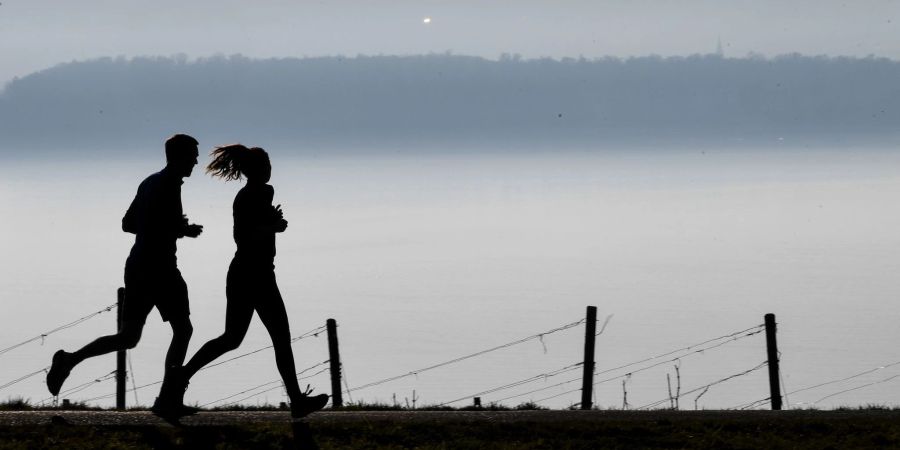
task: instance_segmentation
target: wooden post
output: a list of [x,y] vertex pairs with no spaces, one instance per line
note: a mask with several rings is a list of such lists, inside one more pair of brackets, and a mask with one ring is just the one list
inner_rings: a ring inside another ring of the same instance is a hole
[[592,406],[592,393],[594,368],[595,364],[594,360],[597,316],[597,307],[588,305],[587,309],[585,338],[583,368],[583,379],[581,404],[580,409],[585,410],[590,410]]
[[[126,350],[118,350],[116,356],[116,408],[120,410],[125,410],[126,386]],[[125,288],[121,287],[117,290],[117,328],[120,333],[124,325],[124,314],[123,307],[125,292]]]
[[341,381],[341,365],[339,351],[336,320],[329,318],[326,323],[328,341],[330,365],[332,396],[331,395],[332,404],[332,408],[341,408],[343,404],[342,400]]
[[774,314],[769,313],[765,315],[765,327],[767,348],[768,366],[771,405],[772,410],[782,410],[782,400],[779,377],[779,361],[776,336],[776,322]]

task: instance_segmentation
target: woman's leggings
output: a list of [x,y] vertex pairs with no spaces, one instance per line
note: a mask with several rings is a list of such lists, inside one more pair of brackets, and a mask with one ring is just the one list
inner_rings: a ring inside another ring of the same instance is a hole
[[234,259],[229,267],[226,290],[227,300],[225,330],[222,335],[205,343],[184,367],[184,374],[188,380],[202,368],[227,352],[238,348],[245,336],[255,310],[271,337],[275,353],[277,367],[292,403],[298,401],[301,393],[297,379],[291,344],[289,324],[284,304],[275,279],[274,269],[269,262],[262,267],[258,264],[251,265]]

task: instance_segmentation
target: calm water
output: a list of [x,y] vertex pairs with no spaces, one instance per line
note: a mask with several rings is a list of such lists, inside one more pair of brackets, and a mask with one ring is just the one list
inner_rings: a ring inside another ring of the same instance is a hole
[[[785,387],[790,391],[899,361],[900,273],[900,151],[847,149],[757,150],[577,151],[520,155],[317,157],[286,158],[273,148],[273,185],[291,226],[278,239],[277,276],[296,335],[336,318],[348,384],[351,388],[536,334],[583,318],[586,305],[597,305],[601,319],[614,315],[596,345],[600,371],[760,324],[765,313],[777,313]],[[131,240],[118,226],[141,178],[162,167],[161,161],[97,161],[59,165],[33,161],[3,163],[0,196],[0,299],[0,347],[14,344],[113,303]],[[350,393],[352,400],[391,402],[441,403],[580,362],[584,330],[579,326],[460,363]],[[182,188],[185,213],[207,227],[200,239],[179,241],[179,263],[190,289],[195,332],[189,354],[223,330],[225,272],[234,249],[231,237],[231,200],[241,184],[214,181],[197,170]],[[762,334],[680,359],[682,392],[752,368],[766,358]],[[46,366],[57,348],[72,350],[115,327],[115,315],[107,314],[0,356],[0,384]],[[279,378],[269,350],[197,374],[186,400],[203,404]],[[154,311],[139,346],[131,354],[137,386],[159,380],[170,332]],[[769,396],[764,369],[710,388],[696,403],[701,408],[731,407]],[[627,401],[633,407],[667,398],[667,373],[676,385],[674,362],[626,378]],[[825,399],[817,405],[900,404],[899,378]],[[789,404],[808,404],[835,392],[900,375],[899,365],[845,382],[788,396]],[[298,370],[328,359],[324,335],[294,344]],[[86,383],[114,369],[113,355],[88,361],[75,371],[64,388]],[[0,398],[23,396],[37,402],[48,397],[40,375],[0,391]],[[481,397],[486,403],[580,377],[575,371]],[[605,407],[623,406],[623,377],[597,385],[596,402]],[[573,382],[504,401],[508,406],[564,393],[580,386]],[[237,354],[269,345],[265,331],[256,319]],[[231,399],[251,403],[283,401],[283,391],[279,388],[254,396],[255,390]],[[104,380],[68,397],[86,399],[114,392],[113,382]],[[576,391],[540,403],[562,408],[580,400]],[[327,372],[304,381],[328,393]],[[151,403],[157,386],[137,391],[139,403]],[[624,375],[644,364],[598,376],[598,380]],[[698,392],[683,397],[681,408],[693,408]],[[112,398],[93,402],[111,406]]]

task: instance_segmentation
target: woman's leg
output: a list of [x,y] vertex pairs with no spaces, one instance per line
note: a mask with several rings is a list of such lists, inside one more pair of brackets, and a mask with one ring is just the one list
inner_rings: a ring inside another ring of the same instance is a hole
[[256,310],[263,324],[266,328],[271,338],[275,353],[277,367],[292,403],[299,401],[301,392],[297,378],[295,364],[291,344],[291,340],[288,317],[273,274],[271,279],[265,280],[271,285],[266,287],[267,297],[259,301]]
[[232,282],[232,274],[229,273],[229,285],[226,293],[227,299],[225,331],[218,337],[211,340],[203,345],[184,367],[182,374],[186,382],[202,368],[220,356],[238,347],[244,338],[249,327],[253,313],[253,307],[248,296],[248,292],[240,286],[235,286]]

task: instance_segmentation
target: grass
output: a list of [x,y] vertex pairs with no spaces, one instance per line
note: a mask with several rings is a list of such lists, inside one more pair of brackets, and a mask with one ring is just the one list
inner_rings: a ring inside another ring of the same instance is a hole
[[14,398],[8,398],[6,401],[0,402],[0,411],[34,411],[57,410],[82,411],[101,411],[105,409],[100,407],[78,402],[72,402],[66,407],[49,405],[32,405],[29,400],[19,397]]
[[[314,416],[308,423],[321,449],[419,449],[432,450],[493,448],[502,450],[625,448],[760,449],[787,449],[900,448],[900,407],[875,404],[843,407],[832,410],[800,409],[780,412],[758,411],[637,411],[603,410],[587,414],[538,411],[534,403],[510,407],[488,405],[479,411],[525,411],[512,420],[497,419],[505,412],[493,416],[469,415],[393,415],[337,414]],[[174,448],[199,449],[292,448],[294,436],[290,422],[249,422],[233,425],[172,427],[153,425],[90,426],[86,425],[0,425],[0,449],[81,448]],[[399,405],[355,403],[344,409],[350,411],[413,411]],[[45,410],[54,408],[34,408],[26,399],[16,398],[0,403],[0,411]],[[236,411],[279,410],[278,405],[242,407]],[[421,407],[420,411],[447,411],[446,407],[435,408]],[[69,409],[98,409],[76,404]]]
[[[360,402],[347,403],[339,410],[346,411],[478,411],[507,411],[546,410],[550,409],[531,402],[525,402],[513,407],[491,403],[483,407],[468,406],[462,407],[456,407],[436,405],[425,405],[414,408],[396,404]],[[0,402],[0,411],[50,411],[55,410],[78,411],[100,411],[108,409],[77,402],[73,402],[67,407],[48,405],[32,405],[29,400],[19,397]],[[285,405],[262,404],[256,405],[245,405],[228,405],[209,408],[201,408],[202,411],[285,411],[290,409]],[[126,409],[136,411],[149,410],[149,406],[134,406]]]
[[[895,409],[849,410],[845,411],[727,412],[705,411],[597,411],[587,415],[575,414],[564,420],[542,420],[543,412],[528,412],[517,420],[496,420],[451,415],[423,420],[407,420],[408,415],[388,415],[344,417],[340,415],[323,415],[309,422],[312,433],[322,450],[339,449],[413,449],[433,450],[490,448],[503,450],[630,448],[749,449],[813,449],[900,448],[900,413]],[[84,426],[62,425],[0,426],[0,449],[81,448],[89,449],[100,448],[269,449],[292,448],[294,436],[290,424],[286,421],[267,423],[250,422],[236,425],[173,427],[152,425]]]

